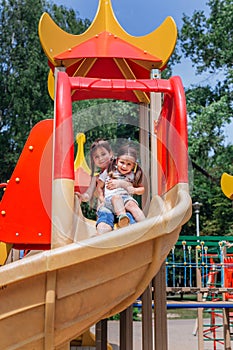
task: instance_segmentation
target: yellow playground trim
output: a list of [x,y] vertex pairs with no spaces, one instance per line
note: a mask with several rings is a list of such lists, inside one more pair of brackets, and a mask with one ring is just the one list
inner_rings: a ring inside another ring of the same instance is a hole
[[225,173],[223,173],[221,179],[221,187],[223,192],[225,196],[232,200],[233,200],[233,176],[229,174]]

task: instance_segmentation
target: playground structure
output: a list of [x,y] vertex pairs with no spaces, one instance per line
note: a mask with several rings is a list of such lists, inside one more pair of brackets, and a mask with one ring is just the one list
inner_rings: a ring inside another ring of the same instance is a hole
[[[233,268],[232,249],[225,240],[225,237],[215,236],[203,236],[199,237],[187,236],[180,236],[176,244],[172,249],[166,260],[166,289],[168,297],[168,301],[167,305],[168,309],[178,308],[197,309],[197,321],[194,327],[193,335],[198,335],[198,350],[204,349],[207,341],[212,350],[223,349],[231,349],[233,319],[232,308],[233,286]],[[233,240],[232,237],[228,237],[230,244]],[[202,313],[205,312],[205,317]]]
[[[135,301],[145,290],[154,276],[158,273],[166,257],[178,238],[182,226],[190,217],[192,208],[188,185],[187,129],[185,98],[180,77],[173,77],[168,80],[151,77],[152,70],[165,68],[175,46],[177,34],[176,26],[172,18],[168,17],[158,29],[143,37],[131,37],[120,27],[113,13],[110,2],[100,0],[96,16],[91,26],[85,33],[76,36],[63,32],[46,13],[42,15],[39,25],[39,33],[41,44],[48,58],[50,69],[48,81],[49,94],[54,100],[54,120],[44,120],[35,125],[30,134],[14,171],[8,183],[0,204],[0,225],[1,259],[3,265],[11,249],[32,251],[22,259],[2,266],[0,273],[0,324],[2,349],[29,349],[62,350],[69,349],[71,340],[83,334],[91,326],[102,319],[123,311]],[[74,139],[72,123],[72,101],[94,98],[120,99],[141,105],[140,123],[141,127],[140,142],[143,146],[141,156],[143,169],[147,169],[149,157],[151,172],[148,176],[152,181],[147,192],[152,194],[145,221],[100,236],[95,236],[95,223],[83,217],[75,190],[74,159]],[[153,93],[159,97],[157,116],[152,112],[150,118],[146,107],[153,100]],[[160,109],[161,93],[163,102]]]

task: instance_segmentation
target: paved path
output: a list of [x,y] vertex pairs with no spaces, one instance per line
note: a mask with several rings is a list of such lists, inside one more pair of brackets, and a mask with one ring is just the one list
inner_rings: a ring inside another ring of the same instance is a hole
[[[198,350],[198,337],[193,334],[195,327],[195,319],[168,319],[168,350]],[[120,345],[119,332],[119,321],[108,321],[108,340],[111,345],[113,350],[120,350],[119,343]],[[133,322],[133,350],[142,350],[142,341],[141,322]],[[224,350],[224,346],[220,344],[217,344],[215,349],[212,341],[210,342],[204,342],[204,350]],[[87,350],[94,350],[96,347],[85,347],[81,348],[82,349]],[[94,334],[96,328],[92,326],[91,330]],[[72,350],[81,350],[80,348],[72,347]],[[207,320],[203,322],[207,325],[210,320]],[[222,321],[216,319],[216,323],[220,323]],[[233,350],[233,341],[231,346]],[[222,334],[220,336],[222,339]],[[222,327],[221,330],[222,333]]]
[[[192,334],[195,324],[195,320],[168,320],[168,350],[198,350],[197,340],[198,341],[197,337]],[[119,350],[119,322],[115,321],[109,321],[108,324],[108,336],[109,342],[112,346],[114,350]],[[142,350],[142,346],[141,341],[142,337],[141,328],[141,322],[134,322],[133,331],[133,350]]]
[[[170,319],[168,321],[168,350],[198,350],[198,336],[193,335],[195,328],[195,319],[178,319],[174,320]],[[113,350],[119,350],[119,322],[115,321],[108,321],[108,334],[109,342],[112,346]],[[142,337],[141,330],[141,322],[134,322],[133,329],[133,338],[134,342],[133,345],[133,350],[142,350],[142,345],[141,341]],[[210,342],[204,342],[204,350],[212,350],[214,349],[219,350],[224,350],[224,346],[221,344],[217,344],[215,349],[213,342],[209,341]],[[206,320],[206,322],[204,321],[207,325],[210,320]],[[223,321],[218,320],[218,324]],[[231,347],[233,348],[233,341]],[[220,336],[222,339],[222,334]],[[222,333],[222,327],[221,330]]]

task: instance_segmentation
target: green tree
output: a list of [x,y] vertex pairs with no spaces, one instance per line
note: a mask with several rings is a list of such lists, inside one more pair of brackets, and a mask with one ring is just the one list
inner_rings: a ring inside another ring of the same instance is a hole
[[59,7],[43,0],[0,0],[0,92],[1,96],[0,111],[0,181],[2,182],[7,180],[11,174],[31,129],[38,121],[49,116],[53,116],[53,102],[50,98],[47,91],[47,80],[49,68],[46,57],[41,47],[38,34],[38,26],[39,20],[43,12],[47,12],[53,17],[57,24],[67,31],[76,34],[83,32],[90,24],[89,20],[81,20],[73,10],[69,10],[63,6]]
[[138,124],[139,112],[139,105],[123,101],[107,100],[100,99],[102,100],[78,101],[73,109],[73,118],[74,130],[75,136],[78,132],[82,132],[86,134],[86,149],[88,150],[93,141],[98,138],[104,138],[110,141],[114,151],[124,142],[128,140],[135,141],[139,139],[139,128]]
[[233,39],[233,28],[232,24],[233,18],[233,0],[208,0],[207,4],[210,10],[209,14],[205,15],[204,11],[195,11],[192,17],[184,15],[183,18],[183,24],[180,35],[182,50],[186,57],[189,57],[195,65],[198,73],[208,70],[211,72],[215,73],[220,70],[225,73],[228,82],[232,83],[232,65],[233,49],[232,45]]
[[[193,86],[186,91],[187,105],[189,120],[189,154],[193,164],[192,198],[194,202],[198,201],[202,203],[201,214],[201,233],[209,235],[220,235],[233,234],[232,203],[223,194],[220,187],[220,177],[224,171],[233,173],[233,144],[226,145],[224,134],[224,129],[232,120],[233,113],[232,98],[232,84],[233,36],[233,5],[233,0],[209,0],[207,4],[210,10],[207,16],[203,11],[195,11],[191,17],[183,15],[183,24],[180,34],[180,45],[185,57],[189,57],[198,74],[208,72],[212,85],[205,85]],[[195,233],[195,217],[184,227],[184,233],[189,234]]]

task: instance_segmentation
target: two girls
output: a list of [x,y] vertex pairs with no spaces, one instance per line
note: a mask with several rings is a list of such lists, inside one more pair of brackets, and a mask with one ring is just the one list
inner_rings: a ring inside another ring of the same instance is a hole
[[[133,223],[135,222],[132,216],[135,214],[136,221],[139,221],[143,219],[143,213],[139,215],[138,208],[141,212],[141,210],[138,206],[136,201],[132,200],[125,201],[126,207],[121,213],[119,211],[111,210],[112,209],[104,205],[103,198],[100,192],[100,186],[99,179],[102,175],[113,162],[113,153],[110,146],[108,142],[102,139],[97,139],[92,145],[90,150],[91,166],[91,172],[92,178],[91,183],[87,191],[83,194],[79,194],[80,199],[85,202],[90,200],[93,196],[96,189],[97,188],[100,195],[100,201],[97,211],[97,221],[96,225],[97,229],[97,234],[100,234],[108,232],[112,230],[114,226],[115,214],[119,213],[122,214],[119,224],[120,227],[124,226],[129,223]],[[117,179],[111,178],[106,184],[106,190],[113,190],[119,188],[125,188],[126,193],[137,194],[142,194],[144,191],[141,186],[134,187],[135,183],[130,182],[127,178]],[[96,177],[94,174],[96,166],[100,169],[100,173]],[[131,159],[133,164],[136,165],[136,154],[134,154]],[[127,192],[127,187],[129,189]],[[139,187],[141,190],[139,191]]]

